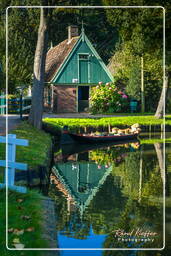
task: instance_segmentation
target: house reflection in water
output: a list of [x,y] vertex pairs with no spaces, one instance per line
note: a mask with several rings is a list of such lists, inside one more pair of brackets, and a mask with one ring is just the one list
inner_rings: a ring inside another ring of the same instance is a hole
[[[163,239],[163,234],[162,223],[163,219],[162,210],[162,203],[158,200],[162,199],[162,189],[163,185],[155,150],[153,145],[145,145],[141,146],[137,143],[122,144],[107,146],[106,145],[93,149],[94,148],[83,149],[78,146],[70,152],[62,149],[55,154],[55,165],[51,176],[51,180],[55,185],[51,185],[51,192],[56,203],[56,209],[58,218],[57,223],[58,239],[60,248],[141,248],[161,248]],[[153,241],[145,242],[136,241],[132,243],[126,240],[121,242],[114,238],[114,230],[124,229],[127,233],[138,228],[145,230],[149,230],[158,234]],[[67,200],[67,206],[66,201],[59,191],[61,191]]]
[[[108,166],[103,165],[99,165],[94,162],[90,162],[86,161],[88,157],[88,152],[81,154],[77,154],[70,156],[71,161],[65,163],[61,162],[57,163],[53,168],[53,174],[51,175],[51,179],[54,184],[56,184],[57,188],[64,194],[67,199],[68,213],[77,209],[80,211],[80,216],[82,216],[84,211],[98,191],[100,187],[105,181],[107,177],[112,171],[112,165]],[[76,157],[77,161],[73,161]]]

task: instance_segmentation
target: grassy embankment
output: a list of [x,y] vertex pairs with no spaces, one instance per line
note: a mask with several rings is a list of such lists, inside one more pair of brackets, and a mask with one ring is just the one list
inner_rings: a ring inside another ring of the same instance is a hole
[[[159,126],[163,123],[163,119],[157,119],[153,116],[149,116],[144,115],[146,116],[127,116],[117,117],[97,118],[47,118],[43,119],[45,127],[46,128],[53,131],[54,132],[60,132],[62,128],[64,125],[68,125],[69,129],[72,131],[77,131],[78,129],[87,127],[88,128],[97,128],[95,129],[102,128],[100,127],[106,128],[110,125],[112,127],[126,127],[130,126],[135,123],[139,123],[141,126],[145,126],[150,127]],[[165,125],[171,125],[171,115],[170,115],[166,117]]]
[[[42,223],[43,218],[42,209],[42,202],[43,196],[37,192],[28,190],[26,194],[17,193],[17,192],[10,191],[8,196],[9,202],[8,200],[9,212],[8,214],[9,218],[9,242],[8,247],[13,248],[17,246],[28,248],[39,248],[48,247],[48,243],[42,237],[43,230]],[[16,158],[17,162],[27,163],[29,168],[33,168],[38,165],[42,165],[46,163],[47,159],[47,153],[51,145],[51,139],[49,135],[42,131],[33,128],[25,122],[24,122],[11,132],[17,135],[17,138],[29,139],[29,147],[17,146],[17,154]],[[15,251],[9,252],[5,247],[5,209],[6,205],[5,200],[5,191],[1,189],[0,194],[1,205],[0,212],[0,216],[1,222],[0,226],[1,234],[0,238],[1,250],[1,254],[4,256],[16,255],[18,256],[22,255],[29,256],[38,256],[42,255],[42,251]],[[3,159],[5,158],[5,145],[0,143],[0,158]],[[1,183],[3,178],[3,171],[1,168]]]

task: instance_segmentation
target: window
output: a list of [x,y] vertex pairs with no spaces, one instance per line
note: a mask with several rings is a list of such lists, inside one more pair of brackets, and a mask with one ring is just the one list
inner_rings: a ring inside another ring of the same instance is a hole
[[79,54],[79,59],[84,60],[88,60],[89,59],[89,55],[87,54]]

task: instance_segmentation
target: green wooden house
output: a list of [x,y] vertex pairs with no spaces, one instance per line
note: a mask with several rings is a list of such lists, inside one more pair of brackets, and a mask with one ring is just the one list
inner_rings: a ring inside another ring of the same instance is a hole
[[85,111],[85,109],[89,107],[89,98],[91,87],[97,85],[100,81],[104,83],[113,81],[113,77],[105,64],[98,54],[94,47],[86,35],[83,27],[80,35],[78,37],[78,27],[74,26],[68,26],[68,38],[56,46],[50,49],[47,54],[46,61],[46,83],[51,84],[52,94],[52,105],[54,112],[78,112]]

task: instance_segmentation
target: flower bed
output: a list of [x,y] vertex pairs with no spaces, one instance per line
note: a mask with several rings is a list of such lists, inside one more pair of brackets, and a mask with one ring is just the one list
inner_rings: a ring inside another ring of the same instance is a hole
[[93,113],[104,113],[104,112],[108,113],[127,112],[129,107],[129,105],[128,96],[122,91],[117,88],[114,83],[110,83],[102,84],[102,82],[99,82],[99,84],[91,89],[90,106],[91,104],[90,111]]

